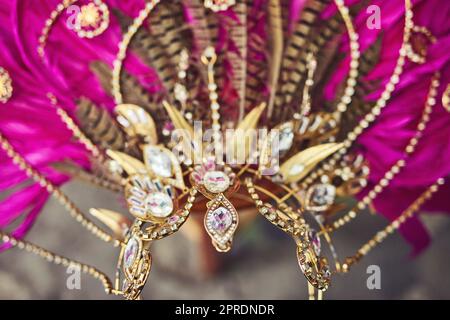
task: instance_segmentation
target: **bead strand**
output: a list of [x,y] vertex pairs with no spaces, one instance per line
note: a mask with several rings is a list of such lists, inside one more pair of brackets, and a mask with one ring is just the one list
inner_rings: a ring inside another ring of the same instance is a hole
[[127,32],[123,37],[119,45],[119,50],[116,57],[115,61],[113,62],[112,81],[112,93],[114,97],[116,105],[123,104],[123,97],[121,91],[120,80],[120,76],[122,69],[124,60],[126,56],[126,52],[129,45],[132,39],[144,22],[154,8],[161,0],[151,0],[145,4],[145,8],[140,11],[137,18],[134,19],[132,25],[128,28]]
[[405,25],[402,43],[394,71],[386,85],[384,90],[372,109],[347,136],[343,142],[344,146],[339,152],[334,155],[320,167],[319,167],[314,171],[303,181],[298,190],[306,189],[319,177],[329,170],[334,167],[341,157],[346,154],[349,149],[364,130],[368,128],[371,123],[374,122],[377,117],[386,105],[399,81],[406,60],[407,52],[406,47],[409,42],[411,31],[414,25],[412,21],[413,15],[411,7],[411,0],[405,0]]
[[97,146],[87,137],[75,123],[72,118],[68,115],[66,111],[59,106],[56,98],[53,94],[49,93],[48,97],[50,101],[55,107],[58,115],[66,126],[72,133],[75,138],[96,158],[101,157],[101,153]]
[[395,177],[399,174],[406,164],[406,160],[411,154],[415,152],[418,143],[430,119],[430,115],[436,102],[437,89],[439,85],[439,80],[440,74],[436,73],[432,78],[423,113],[421,118],[417,126],[415,134],[410,140],[404,151],[404,157],[400,159],[386,172],[384,176],[366,196],[362,200],[357,203],[356,207],[350,211],[345,215],[334,222],[329,228],[329,232],[336,230],[349,222],[356,217],[358,213],[372,203],[379,194],[385,190],[385,189]]
[[[112,242],[113,238],[108,234],[88,219],[81,211],[68,197],[65,193],[35,169],[18,153],[4,136],[0,133],[0,146],[12,160],[28,177],[32,179],[59,201],[66,209],[75,220],[92,233],[105,242]],[[120,245],[118,241],[114,239],[114,246]]]
[[349,257],[345,259],[345,262],[342,266],[342,271],[347,272],[352,265],[359,261],[362,257],[366,256],[369,252],[384,241],[388,236],[392,234],[402,226],[408,219],[412,218],[417,211],[422,207],[424,203],[432,197],[434,193],[438,191],[440,186],[444,185],[445,181],[443,178],[440,178],[423,193],[397,218],[382,230],[376,233],[376,235],[361,247],[354,256]]
[[100,281],[104,287],[107,294],[110,294],[112,291],[112,284],[110,280],[106,274],[93,267],[89,265],[78,262],[56,254],[39,246],[27,241],[18,239],[0,230],[0,239],[4,244],[8,244],[21,250],[25,250],[27,252],[32,253],[46,260],[47,261],[56,265],[61,265],[66,268],[71,267],[75,267],[85,274],[87,274]]
[[334,114],[335,118],[339,119],[341,114],[346,111],[349,104],[355,92],[355,88],[359,72],[358,70],[360,54],[359,50],[358,35],[355,30],[350,16],[348,7],[346,7],[343,0],[335,0],[335,3],[343,19],[348,32],[350,47],[350,58],[351,56],[349,75],[346,88],[344,89],[344,93],[337,105],[336,110]]
[[45,25],[41,32],[41,34],[38,40],[39,44],[37,48],[37,51],[40,57],[43,59],[45,55],[45,49],[49,35],[50,31],[56,20],[61,14],[61,13],[71,5],[77,1],[78,0],[63,0],[62,2],[58,4],[56,8],[52,11],[49,18],[45,21]]
[[221,147],[221,133],[220,114],[219,112],[220,106],[218,102],[217,85],[214,78],[214,66],[217,60],[217,55],[215,51],[214,47],[207,47],[201,58],[202,63],[207,66],[208,78],[208,87],[210,103],[212,125],[213,135],[213,139],[215,146],[216,153]]

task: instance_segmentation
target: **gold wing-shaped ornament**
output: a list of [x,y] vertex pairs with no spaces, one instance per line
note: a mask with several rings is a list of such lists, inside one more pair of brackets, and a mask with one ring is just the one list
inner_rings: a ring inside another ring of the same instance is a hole
[[297,182],[306,176],[311,170],[315,168],[317,164],[343,147],[343,143],[327,143],[308,148],[298,153],[289,159],[281,165],[280,169],[280,173],[285,183],[292,183]]
[[161,145],[145,145],[143,148],[144,160],[147,171],[152,175],[150,176],[161,178],[164,182],[169,184],[179,189],[184,190],[186,187],[184,183],[182,170],[180,164],[177,159],[173,152],[166,148]]
[[150,114],[142,108],[136,105],[132,104],[121,104],[116,106],[115,111],[117,114],[117,120],[122,126],[127,135],[131,137],[141,137],[145,143],[158,144],[158,136],[156,130],[156,126],[154,121]]

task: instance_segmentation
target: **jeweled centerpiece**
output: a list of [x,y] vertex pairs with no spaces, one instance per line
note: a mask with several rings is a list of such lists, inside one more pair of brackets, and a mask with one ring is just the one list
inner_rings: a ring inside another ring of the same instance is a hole
[[152,215],[156,217],[163,218],[169,216],[173,211],[174,205],[173,207],[173,202],[169,195],[165,193],[161,192],[153,192],[148,195],[146,199],[146,208]]
[[223,207],[218,207],[220,208],[215,209],[208,217],[207,221],[210,225],[214,231],[218,232],[220,234],[224,234],[230,227],[232,223],[233,218],[231,212],[227,209]]
[[203,178],[203,183],[206,189],[210,192],[215,193],[219,193],[223,192],[227,190],[230,184],[230,179],[224,172],[220,171],[208,171]]
[[320,211],[328,209],[329,206],[333,204],[336,196],[336,187],[330,184],[318,184],[314,185],[308,190],[306,198],[307,198],[307,210]]
[[172,176],[172,163],[170,157],[163,151],[157,147],[153,146],[148,146],[145,150],[146,154],[146,158],[150,167],[153,172],[162,177],[168,178]]

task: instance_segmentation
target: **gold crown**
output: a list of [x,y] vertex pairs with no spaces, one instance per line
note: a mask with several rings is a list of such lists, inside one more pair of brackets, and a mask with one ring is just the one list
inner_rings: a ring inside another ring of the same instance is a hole
[[[189,55],[188,49],[180,47],[176,51],[177,69],[169,71],[159,68],[160,73],[175,73],[175,81],[171,78],[166,99],[157,104],[138,92],[140,87],[122,71],[128,48],[159,0],[150,0],[127,29],[121,42],[110,78],[112,91],[116,103],[114,119],[106,112],[85,99],[80,102],[77,110],[80,127],[59,106],[55,96],[49,95],[61,118],[74,135],[91,153],[94,165],[91,172],[80,172],[68,165],[60,165],[58,169],[90,180],[100,186],[124,194],[131,216],[104,208],[91,208],[90,213],[110,230],[105,231],[88,219],[66,195],[32,167],[18,154],[4,137],[0,136],[3,148],[23,170],[55,196],[81,224],[100,238],[121,248],[114,283],[103,273],[92,267],[57,255],[35,245],[2,232],[3,241],[38,254],[57,264],[79,266],[83,271],[101,280],[107,292],[123,296],[128,299],[138,299],[149,275],[152,263],[150,244],[178,231],[191,215],[204,215],[204,227],[217,251],[228,252],[231,248],[234,234],[238,228],[240,211],[258,212],[271,223],[293,238],[299,265],[308,282],[310,298],[319,297],[328,288],[334,273],[347,272],[351,266],[410,217],[443,181],[439,180],[422,195],[396,220],[359,249],[355,255],[340,261],[332,242],[333,232],[348,223],[370,204],[404,165],[397,162],[380,182],[351,210],[337,198],[353,196],[366,186],[369,169],[362,155],[352,152],[351,148],[356,139],[374,120],[389,99],[397,83],[406,56],[420,64],[425,57],[414,52],[409,40],[414,29],[410,0],[406,0],[404,40],[394,72],[382,95],[367,115],[351,130],[343,130],[342,123],[356,89],[360,56],[358,38],[351,21],[348,9],[341,0],[335,1],[348,32],[351,58],[349,75],[341,98],[330,112],[312,112],[311,92],[318,66],[314,50],[308,50],[298,108],[293,114],[284,114],[279,107],[293,100],[293,93],[288,83],[278,91],[286,95],[281,100],[276,96],[280,70],[274,69],[270,80],[273,87],[267,102],[255,103],[246,109],[243,103],[239,105],[239,120],[234,123],[222,123],[215,69],[221,58],[212,46],[204,46],[199,61]],[[95,1],[81,11],[76,31],[82,37],[95,37],[105,30],[109,22],[109,13],[102,1]],[[415,137],[404,151],[412,153],[428,120],[434,100],[427,98],[427,104]],[[193,65],[197,66],[207,98],[199,102],[190,94],[201,86],[197,83],[191,84],[189,76]],[[205,6],[217,11],[236,5],[233,1],[206,1]],[[49,20],[40,39],[39,53],[43,56],[47,38],[54,20]],[[11,96],[10,82],[0,68],[3,85],[2,97]],[[53,19],[75,1],[66,1],[52,13]],[[434,97],[440,74],[436,74],[430,87],[429,97]],[[209,139],[205,140],[195,121],[210,130]],[[282,45],[274,41],[272,50],[275,61]],[[105,74],[104,66],[97,64],[92,67],[97,74]],[[330,255],[326,258],[321,240],[328,244]],[[281,8],[271,6],[270,14],[278,16]],[[126,83],[128,94],[122,93],[122,83]],[[279,32],[276,23],[272,32]],[[83,30],[90,26],[95,30]]]

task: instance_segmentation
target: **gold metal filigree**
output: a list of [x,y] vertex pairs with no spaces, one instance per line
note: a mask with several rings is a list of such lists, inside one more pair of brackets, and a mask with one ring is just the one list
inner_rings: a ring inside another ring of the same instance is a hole
[[99,0],[94,0],[94,1],[81,7],[80,11],[76,17],[75,25],[74,28],[80,38],[93,38],[100,35],[108,28],[110,21],[110,15],[109,10],[107,6],[103,1]]
[[305,177],[318,163],[325,159],[329,156],[333,154],[343,147],[343,143],[327,143],[308,148],[300,152],[292,157],[282,164],[280,168],[280,172],[283,178],[284,182],[289,183],[298,181]]

